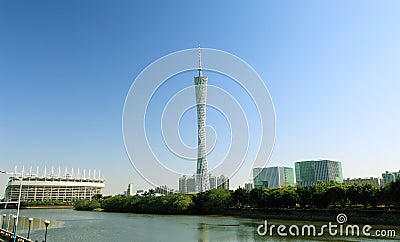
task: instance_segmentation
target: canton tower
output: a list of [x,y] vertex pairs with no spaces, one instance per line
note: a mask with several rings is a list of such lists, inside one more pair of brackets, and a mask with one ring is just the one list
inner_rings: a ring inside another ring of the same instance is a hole
[[199,57],[198,77],[194,77],[195,90],[196,98],[197,116],[198,128],[198,154],[197,158],[196,183],[196,188],[197,192],[202,192],[206,191],[210,189],[208,170],[206,142],[206,103],[207,85],[208,77],[202,76],[201,55],[200,46],[198,51]]

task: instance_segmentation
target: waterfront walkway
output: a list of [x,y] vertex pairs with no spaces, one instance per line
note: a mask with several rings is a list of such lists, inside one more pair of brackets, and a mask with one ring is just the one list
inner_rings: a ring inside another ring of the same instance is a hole
[[[9,242],[14,241],[14,235],[13,233],[3,229],[0,229],[0,242]],[[17,237],[16,241],[19,242],[32,242],[32,240],[30,239],[25,238],[21,236],[17,235]]]

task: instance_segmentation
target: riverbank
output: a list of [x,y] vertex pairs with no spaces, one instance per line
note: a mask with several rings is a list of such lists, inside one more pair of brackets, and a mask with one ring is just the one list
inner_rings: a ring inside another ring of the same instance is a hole
[[[21,209],[74,209],[74,205],[37,205],[35,206],[21,206]],[[1,207],[0,209],[17,209],[17,207],[15,206],[8,206],[5,208],[6,207]]]
[[347,223],[352,224],[388,225],[400,226],[400,211],[396,210],[389,210],[345,209],[341,210],[337,209],[269,209],[230,209],[222,213],[222,215],[256,219],[270,219],[293,220],[311,221],[332,222],[336,222],[338,214],[342,213],[347,216]]
[[[394,225],[400,225],[400,203],[398,194],[396,189],[400,189],[400,180],[390,184],[381,190],[368,184],[364,185],[348,185],[332,183],[320,183],[316,186],[306,187],[288,187],[276,189],[257,188],[250,190],[239,188],[233,191],[221,189],[214,189],[195,194],[172,194],[157,196],[150,192],[142,196],[124,196],[118,195],[104,198],[100,197],[95,200],[82,200],[75,203],[75,210],[86,210],[90,211],[97,208],[101,208],[108,212],[115,212],[145,214],[190,215],[222,215],[261,219],[274,219],[310,221],[327,221],[335,222],[337,214],[344,213],[349,218],[348,223]],[[360,192],[353,195],[356,191]],[[387,200],[383,199],[386,195]]]
[[21,209],[72,209],[75,207],[72,205],[55,205],[53,206],[33,206],[21,207]]
[[[194,215],[199,216],[204,216],[217,215],[237,217],[242,218],[259,219],[263,220],[267,219],[276,220],[306,221],[325,222],[337,222],[337,216],[340,214],[345,214],[347,218],[347,224],[388,225],[400,226],[400,211],[394,210],[356,210],[346,209],[342,210],[336,209],[280,209],[258,209],[254,208],[252,209],[230,209],[216,214],[193,212],[179,212],[179,213],[171,211],[155,212],[144,211],[138,212],[121,212],[124,213],[145,214],[164,215],[175,215],[190,216]],[[106,210],[101,212],[107,212]]]
[[[354,224],[386,225],[391,225],[400,226],[400,211],[396,210],[383,210],[361,209],[262,209],[258,208],[238,209],[233,208],[215,214],[185,211],[185,212],[168,211],[160,212],[141,211],[135,212],[122,212],[125,213],[148,214],[177,215],[217,215],[230,216],[255,219],[269,219],[292,220],[310,221],[331,222],[335,222],[338,214],[342,213],[347,216],[347,223]],[[34,206],[30,207],[26,207],[23,209],[61,209],[72,210],[74,206]],[[95,212],[103,212],[103,209],[95,209]]]

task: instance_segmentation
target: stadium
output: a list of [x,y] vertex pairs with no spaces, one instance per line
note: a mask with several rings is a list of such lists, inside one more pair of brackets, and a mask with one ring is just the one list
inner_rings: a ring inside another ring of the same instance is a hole
[[32,167],[28,173],[24,173],[24,168],[21,173],[17,173],[17,167],[14,172],[10,174],[9,180],[5,192],[5,202],[18,201],[21,192],[21,201],[61,201],[70,202],[83,199],[92,199],[93,195],[102,194],[105,184],[105,180],[101,178],[101,174],[99,170],[96,177],[96,170],[90,171],[87,174],[85,169],[82,173],[78,169],[75,177],[73,168],[69,173],[66,168],[63,175],[59,167],[57,175],[52,168],[48,175],[45,168],[41,176],[39,176],[39,168],[38,167],[36,173],[32,173]]

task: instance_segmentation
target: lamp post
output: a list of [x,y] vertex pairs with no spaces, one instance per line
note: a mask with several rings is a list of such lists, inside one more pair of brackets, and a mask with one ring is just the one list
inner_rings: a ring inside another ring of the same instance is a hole
[[2,214],[2,229],[4,229],[4,227],[5,219],[7,215],[6,214]]
[[31,217],[27,220],[29,221],[29,225],[28,230],[27,239],[31,238],[30,237],[30,234],[31,224],[33,220],[33,218]]
[[[17,216],[15,215],[13,215],[14,224],[13,225],[13,233],[15,233],[16,226],[16,222]],[[14,235],[15,237],[15,234]]]
[[7,226],[6,230],[9,231],[10,231],[10,228],[9,228],[12,217],[13,219],[14,214],[10,214],[9,213],[7,222]]
[[17,236],[18,221],[20,210],[21,199],[22,187],[22,178],[23,180],[22,175],[19,179],[20,181],[20,185],[19,194],[18,203],[16,219],[15,229],[14,236],[14,242],[16,242]]
[[46,228],[45,233],[45,237],[44,242],[47,242],[47,230],[50,223],[50,221],[49,220],[45,220],[44,223]]
[[13,226],[14,240],[12,241],[16,242],[17,233],[18,223],[18,219],[20,211],[21,196],[22,192],[22,185],[24,169],[23,169],[20,177],[16,177],[15,174],[16,173],[12,173],[4,171],[0,171],[0,173],[7,174],[14,174],[14,176],[13,178],[20,181],[19,194],[17,208],[17,214],[15,219],[14,217],[14,228]]

